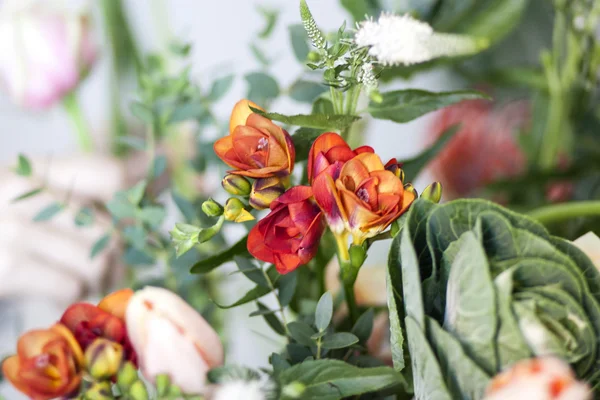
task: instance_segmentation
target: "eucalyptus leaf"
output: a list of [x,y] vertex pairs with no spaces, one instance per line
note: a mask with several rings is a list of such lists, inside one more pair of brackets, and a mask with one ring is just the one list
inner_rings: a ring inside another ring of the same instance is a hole
[[207,98],[210,102],[215,102],[221,99],[229,90],[233,84],[234,79],[234,75],[228,75],[214,81],[211,87],[210,92]]
[[279,96],[280,92],[279,84],[277,82],[272,76],[262,72],[255,72],[246,75],[245,78],[249,86],[248,97],[251,100],[259,104],[263,104],[270,100]]
[[15,203],[25,199],[33,197],[41,193],[44,189],[42,188],[37,188],[26,192],[18,196],[11,200],[12,203]]
[[331,321],[333,313],[333,301],[332,296],[330,292],[325,292],[321,297],[317,305],[315,313],[315,324],[318,330],[322,332],[327,329]]
[[90,258],[92,259],[94,258],[107,247],[110,241],[110,234],[107,233],[99,238],[93,245],[90,252]]
[[[281,321],[275,314],[270,312],[268,313],[264,312],[262,315],[265,321],[271,328],[276,333],[283,336],[287,333]],[[259,311],[271,311],[262,303],[257,300],[257,304]]]
[[307,58],[308,54],[310,50],[308,42],[308,37],[304,28],[301,24],[298,24],[289,26],[290,39],[291,41],[293,51],[296,58],[299,62],[305,62]]
[[33,218],[33,222],[42,222],[50,220],[64,209],[64,205],[58,202],[54,202],[49,205],[45,207],[36,214]]
[[298,102],[311,103],[321,94],[328,90],[325,86],[319,83],[301,80],[297,80],[290,88],[290,97]]
[[340,349],[349,347],[359,342],[359,338],[355,335],[349,332],[338,332],[325,336],[322,342],[322,347],[326,349]]
[[19,153],[18,157],[17,166],[15,170],[16,173],[21,176],[25,176],[26,177],[31,176],[33,170],[31,164],[31,163],[28,158],[24,155]]
[[359,368],[339,360],[328,359],[307,361],[289,368],[280,373],[278,380],[282,387],[298,382],[304,385],[304,390],[301,399],[337,400],[394,387],[400,387],[403,383],[402,376],[389,367]]
[[316,333],[316,332],[311,326],[304,322],[300,321],[294,321],[287,324],[289,333],[293,339],[300,344],[306,346],[311,347],[315,345],[315,341],[310,337]]

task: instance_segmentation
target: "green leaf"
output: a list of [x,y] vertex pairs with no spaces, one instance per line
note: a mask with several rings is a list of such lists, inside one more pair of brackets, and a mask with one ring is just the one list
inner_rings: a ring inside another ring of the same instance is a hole
[[379,102],[370,101],[368,111],[374,118],[390,120],[401,123],[409,122],[428,113],[464,100],[481,99],[489,99],[487,95],[479,91],[469,90],[449,92],[430,92],[421,90],[409,89],[382,93],[383,100]]
[[266,22],[265,26],[258,36],[262,39],[267,39],[272,33],[276,25],[278,18],[279,14],[279,10],[270,10],[260,7],[259,10],[265,18]]
[[147,234],[143,227],[138,225],[130,225],[123,228],[122,234],[124,239],[130,244],[139,250],[144,250],[146,246]]
[[251,100],[259,104],[263,104],[270,100],[279,96],[280,90],[278,83],[273,77],[262,72],[256,72],[245,75],[245,78],[249,86],[248,97]]
[[444,253],[444,262],[451,264],[448,280],[444,327],[454,335],[462,344],[468,355],[474,359],[490,374],[495,372],[497,364],[495,342],[497,327],[497,315],[495,299],[495,292],[485,251],[473,232],[465,232],[458,241],[452,243],[459,248],[453,259],[447,259]]
[[[400,241],[400,257],[396,259],[396,263],[400,263],[402,274],[403,293],[411,293],[403,298],[406,315],[412,318],[422,331],[424,328],[424,303],[421,285],[421,278],[419,260],[412,244],[410,229],[404,228],[401,233],[394,240],[392,245],[394,250],[394,242]],[[414,211],[411,206],[411,213]],[[409,219],[412,217],[409,214]]]
[[[406,367],[405,358],[405,335],[403,331],[402,322],[405,316],[402,303],[402,291],[401,264],[400,241],[402,236],[398,235],[392,242],[388,259],[388,265],[386,277],[387,299],[387,303],[389,311],[390,327],[390,337],[393,366],[395,370],[401,371]],[[417,297],[420,293],[414,293]]]
[[260,64],[264,67],[268,67],[271,62],[269,58],[262,49],[252,42],[250,45],[250,49],[253,55]]
[[111,200],[106,204],[107,210],[111,213],[112,217],[118,221],[122,219],[129,218],[136,218],[138,209],[137,206],[132,204],[127,198],[127,194],[124,192],[117,192],[112,200]]
[[261,286],[257,286],[250,290],[243,296],[240,299],[229,305],[224,305],[220,304],[213,300],[218,307],[222,309],[228,309],[236,307],[256,300],[270,293],[271,292],[270,288],[266,288]]
[[140,102],[132,102],[130,108],[132,114],[146,124],[151,125],[154,123],[154,116],[153,111],[144,104]]
[[29,160],[25,155],[19,153],[18,158],[18,162],[15,171],[18,175],[27,177],[31,175],[33,170],[31,164]]
[[330,292],[325,292],[321,297],[317,305],[315,313],[315,325],[320,332],[325,331],[328,327],[331,321],[333,313],[333,301],[332,296]]
[[289,26],[289,30],[292,47],[294,54],[297,60],[302,63],[306,61],[310,50],[308,42],[308,37],[304,28],[301,24],[298,24]]
[[505,37],[518,25],[525,10],[530,0],[494,0],[481,12],[468,18],[462,19],[457,26],[459,32],[473,36],[489,38],[492,43],[497,42]]
[[352,328],[351,332],[358,337],[361,343],[365,344],[370,337],[373,329],[374,317],[374,311],[371,307],[361,315]]
[[279,376],[279,382],[284,391],[286,386],[298,382],[305,386],[301,399],[337,400],[399,386],[404,382],[402,376],[389,367],[361,368],[354,366],[339,360],[328,359],[306,361],[282,371]]
[[157,206],[147,206],[140,210],[139,215],[140,219],[151,226],[156,228],[160,226],[166,216],[166,211],[163,207]]
[[151,175],[153,178],[157,178],[161,176],[165,171],[167,167],[167,160],[166,156],[162,155],[156,157],[153,161],[152,167],[151,170]]
[[208,113],[207,112],[206,107],[197,101],[191,101],[177,106],[169,116],[168,124],[173,124],[185,121],[194,120],[198,120]]
[[353,334],[348,332],[339,332],[328,335],[324,338],[322,343],[322,347],[326,349],[340,349],[349,347],[359,342],[359,338]]
[[252,111],[272,120],[281,122],[285,124],[310,128],[338,130],[339,132],[353,123],[360,119],[360,117],[351,115],[328,115],[322,114],[300,115],[288,116],[277,113],[265,113],[264,111],[257,109],[251,107]]
[[329,98],[323,97],[318,97],[314,102],[312,108],[312,114],[320,114],[331,115],[335,114],[333,106],[333,104]]
[[292,338],[297,342],[302,345],[306,346],[311,347],[315,345],[315,341],[310,337],[316,333],[316,331],[306,323],[301,321],[294,321],[287,324],[288,330]]
[[290,97],[295,100],[299,102],[312,103],[316,98],[327,90],[325,86],[319,83],[301,80],[298,80],[291,86],[290,91]]
[[229,382],[246,382],[255,381],[260,379],[260,374],[252,369],[235,365],[228,365],[214,368],[209,371],[206,376],[209,382],[215,384],[225,384]]
[[294,145],[296,153],[296,162],[305,161],[308,157],[309,152],[313,142],[317,137],[321,135],[324,131],[323,129],[305,128],[298,128],[292,136],[292,141]]
[[239,270],[250,280],[258,285],[266,288],[270,287],[268,282],[262,270],[253,260],[246,257],[234,256],[233,258]]
[[408,160],[402,161],[402,168],[408,181],[412,181],[416,179],[419,174],[428,164],[431,161],[443,150],[454,136],[460,129],[460,125],[453,125],[444,131],[440,136],[435,143],[415,157]]
[[144,195],[147,185],[147,180],[142,180],[132,187],[125,192],[127,200],[134,205],[138,205],[141,201]]
[[370,13],[372,10],[369,4],[369,0],[341,0],[342,6],[351,14],[353,18],[356,22],[364,20],[367,15],[374,15]]
[[258,301],[257,300],[257,304],[259,311],[265,312],[262,315],[265,321],[271,328],[275,332],[280,335],[285,336],[286,332],[284,327],[280,319],[273,313],[267,313],[265,311],[270,311],[265,305]]
[[232,74],[221,78],[217,79],[213,84],[207,99],[212,102],[215,102],[221,99],[230,89],[233,83],[234,79],[234,75]]
[[207,273],[227,262],[233,260],[233,257],[237,255],[243,255],[248,254],[247,249],[247,236],[245,236],[229,248],[208,258],[199,261],[193,265],[190,271],[193,274],[200,274]]
[[408,316],[405,320],[413,375],[414,393],[416,399],[445,400],[453,400],[445,383],[443,375],[437,360],[423,333],[422,328],[412,317]]
[[15,203],[22,200],[32,197],[33,197],[40,193],[45,189],[43,188],[37,188],[26,192],[22,194],[11,200],[11,203]]
[[63,210],[64,206],[58,202],[54,202],[44,208],[36,214],[33,218],[33,222],[41,222],[49,220],[57,214]]
[[277,295],[282,307],[287,306],[291,301],[295,293],[296,288],[297,284],[297,270],[283,275],[280,277],[277,283],[278,292]]
[[196,212],[196,207],[188,200],[175,191],[171,191],[171,196],[174,202],[179,210],[186,220],[188,222],[193,222],[197,219]]
[[93,245],[90,252],[90,258],[92,259],[94,258],[101,252],[106,248],[109,243],[111,238],[109,233],[106,233],[106,234],[99,238]]
[[490,379],[488,375],[478,367],[476,363],[466,355],[460,343],[450,334],[442,329],[437,322],[431,318],[426,319],[428,335],[434,352],[439,360],[439,364],[443,373],[446,378],[446,384],[455,399],[483,399]]
[[77,213],[74,220],[75,225],[81,227],[89,226],[93,224],[95,219],[95,217],[93,209],[89,207],[82,207]]
[[117,138],[116,139],[117,144],[123,144],[132,149],[140,151],[143,151],[147,148],[146,143],[144,139],[139,137],[129,136],[121,136]]

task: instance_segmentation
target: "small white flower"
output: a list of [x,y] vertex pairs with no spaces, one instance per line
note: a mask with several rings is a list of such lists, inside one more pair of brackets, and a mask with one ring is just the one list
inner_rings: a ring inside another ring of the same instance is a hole
[[211,399],[216,400],[265,400],[266,397],[262,390],[263,384],[259,381],[232,381],[234,382],[223,383],[215,392]]
[[373,65],[370,63],[366,63],[361,66],[361,68],[358,73],[357,77],[358,81],[364,85],[369,89],[373,89],[377,88],[378,84],[377,78],[373,72]]
[[354,39],[357,46],[369,48],[369,54],[385,65],[408,65],[428,61],[439,57],[464,55],[474,53],[487,46],[487,40],[477,39],[464,35],[437,33],[427,23],[419,21],[407,14],[401,16],[388,13],[383,13],[377,21],[370,19],[360,23]]

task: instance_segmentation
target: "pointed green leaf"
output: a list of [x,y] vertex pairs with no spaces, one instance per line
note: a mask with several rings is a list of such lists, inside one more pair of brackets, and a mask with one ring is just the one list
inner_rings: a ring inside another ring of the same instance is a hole
[[319,331],[325,331],[328,327],[331,321],[333,313],[333,301],[332,296],[330,292],[325,292],[321,297],[317,305],[315,313],[315,325]]

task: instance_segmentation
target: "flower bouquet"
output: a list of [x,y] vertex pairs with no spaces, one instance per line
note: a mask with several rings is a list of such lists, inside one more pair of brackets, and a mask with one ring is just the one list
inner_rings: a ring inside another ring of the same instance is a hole
[[[524,209],[538,200],[513,201],[514,191],[495,192],[493,185],[542,173],[552,174],[561,150],[553,141],[554,127],[548,124],[539,169],[521,167],[480,154],[473,166],[486,172],[465,187],[492,191],[492,199],[461,199],[462,176],[444,168],[459,165],[455,157],[464,157],[465,169],[487,142],[457,126],[453,115],[430,147],[410,160],[382,160],[375,148],[365,145],[364,128],[358,121],[368,116],[401,124],[454,104],[460,115],[483,116],[476,127],[488,126],[490,95],[478,90],[435,92],[413,89],[385,91],[378,85],[389,77],[471,57],[497,42],[498,37],[485,35],[485,24],[466,33],[437,32],[431,25],[408,14],[385,13],[329,35],[320,30],[305,0],[300,0],[301,31],[293,30],[307,48],[302,59],[319,82],[304,81],[312,108],[307,114],[286,115],[272,110],[273,86],[267,75],[251,74],[249,99],[238,100],[204,162],[228,167],[219,189],[208,198],[175,201],[190,217],[170,229],[171,244],[165,242],[157,228],[165,213],[151,188],[162,174],[155,157],[146,180],[116,195],[106,206],[130,250],[170,262],[191,256],[183,274],[202,275],[204,286],[180,286],[174,274],[158,284],[114,291],[95,305],[81,302],[68,307],[56,325],[25,333],[17,342],[16,353],[2,362],[4,378],[32,399],[70,398],[89,399],[402,399],[593,399],[600,394],[600,239],[591,232],[573,242],[556,234],[566,230],[554,225],[570,217],[584,220],[568,232],[578,232],[598,217],[598,202],[591,199]],[[170,78],[155,57],[140,76],[140,98],[131,111],[148,125],[148,143],[173,129],[173,124],[194,117],[201,125],[214,117],[205,106],[207,99],[190,85],[186,76]],[[257,370],[225,360],[222,338],[204,307],[192,304],[194,290],[200,290],[222,310],[254,303],[250,317],[261,317],[281,341],[279,350],[265,356],[269,366]],[[546,68],[562,81],[548,88],[550,102],[557,101],[555,90],[572,95],[572,74],[588,79],[584,92],[590,95],[597,82],[588,69],[600,67],[600,48],[586,28],[600,17],[600,5],[583,1],[571,6],[557,1],[557,18],[588,10],[590,16],[570,38],[573,47],[584,42],[596,52],[590,61],[579,52],[571,69],[549,56]],[[214,278],[231,261],[253,287],[231,304],[222,304],[212,294]],[[453,201],[443,202],[442,182],[434,182],[418,190],[411,182],[432,160],[436,168],[454,179]],[[389,257],[382,275],[364,265],[376,242],[388,243]],[[236,224],[245,234],[229,246],[225,231]],[[508,172],[496,177],[486,162],[507,166]],[[369,305],[365,293],[384,297],[384,304]],[[516,149],[516,143],[503,137],[497,149]],[[370,277],[384,288],[377,293],[366,283]],[[426,20],[432,9],[423,8],[420,15]],[[575,186],[582,177],[572,175],[569,182]],[[449,8],[440,5],[441,20]],[[524,117],[510,127],[526,125]],[[516,114],[495,111],[504,118]]]

